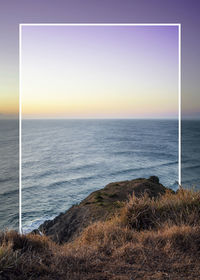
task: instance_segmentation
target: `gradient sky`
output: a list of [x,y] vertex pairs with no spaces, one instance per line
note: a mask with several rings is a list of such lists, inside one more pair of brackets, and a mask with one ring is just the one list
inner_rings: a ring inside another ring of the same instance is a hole
[[178,26],[22,26],[21,70],[22,110],[23,117],[39,118],[43,117],[98,118],[148,118],[177,117],[178,111]]
[[181,23],[182,27],[182,117],[200,117],[200,96],[199,92],[200,84],[199,73],[200,57],[199,53],[200,45],[200,37],[199,33],[200,19],[199,15],[200,5],[200,0],[107,0],[84,0],[41,0],[7,0],[5,1],[0,1],[0,31],[1,35],[0,40],[0,115],[4,117],[18,113],[18,37],[18,27],[19,23],[43,23],[63,23],[72,22],[76,23],[87,22],[106,22],[149,23]]

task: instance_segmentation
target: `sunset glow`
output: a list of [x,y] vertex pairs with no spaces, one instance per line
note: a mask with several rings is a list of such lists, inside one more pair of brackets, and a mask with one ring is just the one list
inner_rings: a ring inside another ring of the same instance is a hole
[[21,32],[21,92],[22,112],[23,118],[137,118],[150,117],[165,118],[177,117],[178,111],[178,26],[28,26],[24,25]]

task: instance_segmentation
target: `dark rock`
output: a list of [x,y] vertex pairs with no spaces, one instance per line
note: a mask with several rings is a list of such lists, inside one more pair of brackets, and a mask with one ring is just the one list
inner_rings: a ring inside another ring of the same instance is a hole
[[158,184],[159,182],[159,178],[156,176],[150,176],[149,179],[151,181]]
[[123,204],[128,198],[134,192],[136,196],[140,196],[147,192],[150,197],[155,197],[165,193],[166,189],[163,185],[159,183],[159,178],[155,176],[152,176],[148,179],[141,178],[128,181],[117,182],[106,185],[103,189],[93,192],[78,205],[73,206],[68,210],[64,213],[62,213],[54,219],[49,221],[45,221],[39,228],[39,232],[40,231],[51,238],[53,240],[59,243],[67,242],[72,240],[79,235],[82,230],[92,223],[96,221],[104,221],[110,218],[113,214],[117,212]]
[[31,232],[34,234],[41,235],[39,230],[37,229],[35,229]]

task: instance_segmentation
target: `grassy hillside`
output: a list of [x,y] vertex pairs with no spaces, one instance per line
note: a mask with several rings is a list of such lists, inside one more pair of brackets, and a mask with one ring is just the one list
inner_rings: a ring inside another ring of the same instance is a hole
[[10,232],[2,233],[0,237],[0,279],[42,279],[102,279],[125,279],[129,280],[142,279],[200,279],[200,192],[195,192],[191,190],[184,190],[182,189],[175,193],[168,191],[164,194],[155,198],[150,197],[146,194],[139,197],[130,196],[128,201],[124,202],[120,210],[108,220],[95,222],[84,229],[82,233],[75,240],[60,245],[55,243],[47,237],[31,234],[21,236],[15,232]]
[[78,237],[83,230],[88,226],[98,221],[105,221],[111,218],[116,213],[120,210],[123,205],[123,202],[127,201],[128,197],[134,193],[136,197],[141,197],[144,193],[148,193],[149,197],[155,197],[161,194],[164,194],[168,189],[159,183],[159,178],[155,176],[151,176],[149,179],[141,178],[135,179],[128,181],[114,182],[107,185],[103,188],[99,190],[93,192],[77,205],[73,206],[64,213],[62,213],[54,219],[49,221],[45,221],[39,228],[40,231],[46,233],[44,234],[48,236],[54,241],[61,244],[62,243],[69,242],[73,240]]

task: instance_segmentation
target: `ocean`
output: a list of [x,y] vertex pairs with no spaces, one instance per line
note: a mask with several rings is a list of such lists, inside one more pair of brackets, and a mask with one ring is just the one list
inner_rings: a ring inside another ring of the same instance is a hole
[[19,216],[18,212],[19,206],[18,202],[19,192],[18,188],[19,184],[19,149],[18,150],[19,144],[19,139],[18,120],[10,120],[0,119],[0,229],[18,229],[18,216]]
[[[129,180],[140,177],[159,176],[161,184],[177,190],[178,170],[178,120],[124,120],[22,120],[22,222],[24,233],[38,227],[45,219],[52,219],[60,213],[66,211],[70,206],[79,202],[93,191],[102,188],[107,184],[114,181]],[[13,228],[18,229],[18,199],[19,195],[18,186],[18,132],[18,120],[0,120],[0,229]],[[182,183],[184,187],[200,186],[200,121],[182,121]]]
[[159,176],[161,183],[173,189],[177,189],[178,171],[178,122],[175,120],[135,120],[131,119],[99,120],[67,120],[23,120],[22,127],[22,222],[24,233],[38,227],[41,223],[47,219],[52,219],[60,213],[65,211],[71,206],[78,203],[92,192],[103,187],[110,182],[128,180],[141,177],[148,177],[152,175]]
[[182,183],[183,187],[190,188],[195,188],[200,189],[200,120],[183,120],[182,123],[182,152],[181,154],[182,158],[181,163],[182,161]]

